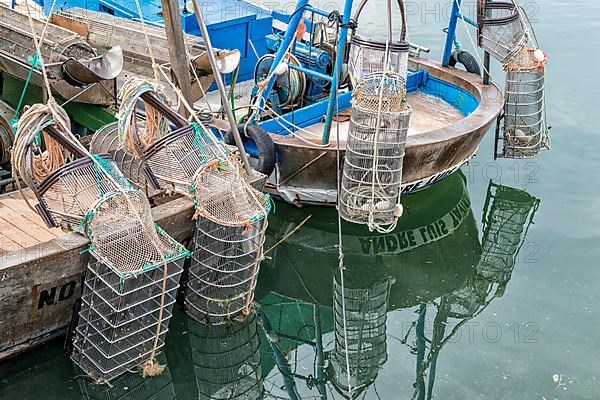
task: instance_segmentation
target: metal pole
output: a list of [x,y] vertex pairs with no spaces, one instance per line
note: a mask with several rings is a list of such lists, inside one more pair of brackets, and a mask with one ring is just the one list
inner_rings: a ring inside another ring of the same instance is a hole
[[343,64],[343,62],[348,34],[348,28],[351,18],[353,0],[346,0],[341,23],[342,28],[340,29],[336,57],[336,62],[334,67],[333,76],[326,117],[322,135],[322,144],[329,144],[330,138],[330,134],[334,112],[337,108],[338,86]]
[[302,20],[304,11],[309,4],[309,0],[298,0],[292,15],[288,22],[287,28],[283,38],[280,43],[277,51],[275,54],[271,67],[267,76],[271,77],[264,88],[256,101],[260,107],[263,107],[266,103],[269,97],[276,78],[273,74],[274,71],[282,61],[290,45],[295,38],[297,28]]
[[[185,99],[190,105],[193,104],[191,90],[191,85],[189,69],[189,62],[187,54],[179,9],[179,2],[176,0],[161,0],[162,4],[164,21],[169,49],[170,60],[173,71],[179,87]],[[187,118],[190,114],[182,103],[178,112]]]
[[194,10],[202,35],[206,48],[211,67],[219,92],[222,103],[225,110],[236,145],[239,149],[243,164],[246,171],[251,178],[254,175],[246,154],[240,134],[237,126],[237,122],[231,108],[228,103],[228,98],[221,74],[217,64],[212,45],[207,28],[202,15],[198,0],[192,0]]
[[487,51],[485,52],[484,53],[484,62],[483,81],[484,85],[489,85],[490,83],[490,74],[489,76],[491,61],[490,55]]
[[449,64],[453,48],[454,43],[456,36],[456,32],[458,20],[460,12],[459,5],[460,7],[461,0],[453,0],[452,10],[451,11],[449,23],[447,29],[447,35],[444,49],[442,62],[442,66],[447,67]]

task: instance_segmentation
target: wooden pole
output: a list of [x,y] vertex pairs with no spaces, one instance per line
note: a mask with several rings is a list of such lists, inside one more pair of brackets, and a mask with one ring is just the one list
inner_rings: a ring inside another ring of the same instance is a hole
[[[164,20],[171,64],[172,69],[175,76],[176,82],[188,104],[193,105],[188,55],[185,44],[185,42],[179,9],[179,4],[177,0],[161,0]],[[181,103],[179,112],[187,118],[189,114],[185,106]]]

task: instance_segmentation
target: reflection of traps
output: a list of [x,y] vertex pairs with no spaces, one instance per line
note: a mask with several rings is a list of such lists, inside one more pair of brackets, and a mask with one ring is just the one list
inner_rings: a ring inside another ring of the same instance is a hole
[[138,371],[126,373],[112,381],[110,385],[99,385],[83,377],[78,377],[79,386],[83,399],[90,400],[106,400],[125,399],[140,400],[147,399],[176,400],[176,395],[171,374],[163,354],[159,354],[157,358],[161,365],[167,366],[162,373],[154,377],[143,377]]
[[253,312],[243,321],[234,321],[219,325],[205,325],[189,319],[188,323],[195,374],[200,399],[232,399],[257,400],[262,398],[264,390],[262,377],[258,330],[257,315]]
[[490,183],[484,216],[484,231],[482,239],[482,256],[477,270],[478,274],[488,280],[498,283],[505,283],[509,280],[515,265],[518,253],[525,240],[527,232],[539,205],[539,200],[521,190]]
[[[386,329],[388,301],[393,280],[389,279],[376,283],[372,287],[363,289],[354,289],[346,288],[342,294],[342,287],[335,278],[334,287],[334,315],[335,335],[334,350],[330,357],[331,366],[333,374],[332,379],[335,387],[343,393],[347,393],[350,384],[354,392],[366,389],[376,378],[380,370],[387,360]],[[342,302],[345,302],[346,314],[346,340],[344,333],[344,324]],[[350,382],[348,382],[348,373],[346,365],[346,355],[348,356],[350,367]]]

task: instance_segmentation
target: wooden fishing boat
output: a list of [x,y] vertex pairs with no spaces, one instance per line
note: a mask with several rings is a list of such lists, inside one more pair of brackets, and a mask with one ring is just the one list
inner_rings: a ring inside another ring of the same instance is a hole
[[[299,63],[294,69],[304,83],[300,90],[290,83],[278,86],[275,91],[291,92],[298,89],[294,102],[278,107],[271,94],[270,108],[278,111],[264,113],[258,123],[275,144],[275,154],[263,154],[251,137],[246,142],[246,151],[257,161],[264,157],[276,162],[264,172],[268,174],[275,168],[267,187],[269,192],[289,202],[304,204],[333,204],[336,200],[336,154],[339,147],[343,156],[349,124],[352,92],[343,88],[335,96],[325,88],[332,83],[336,51],[341,54],[345,44],[326,43],[321,46],[311,45],[314,38],[305,33],[303,40],[296,45],[294,53]],[[402,193],[417,191],[443,179],[459,168],[475,154],[482,139],[502,110],[505,98],[497,85],[491,84],[476,71],[467,72],[451,65],[449,55],[456,32],[456,18],[452,17],[448,38],[449,44],[442,64],[422,57],[423,47],[411,44],[416,51],[411,53],[407,86],[409,104],[413,109],[404,164]],[[222,4],[223,11],[235,7],[240,13],[211,16],[207,22],[213,44],[218,47],[237,49],[241,55],[240,64],[231,79],[230,94],[235,100],[236,118],[242,119],[248,111],[248,106],[256,99],[256,89],[267,57],[281,58],[291,39],[285,34],[296,30],[302,13],[270,12],[247,2],[241,9],[230,1]],[[140,20],[134,1],[123,1],[119,5],[87,3],[88,10],[109,12],[112,16]],[[164,24],[154,3],[141,1],[143,19],[154,29]],[[195,15],[185,8],[181,12],[183,28],[190,35],[200,35]],[[195,105],[198,109],[215,110],[222,108],[218,91],[213,91]],[[75,19],[80,24],[91,26],[81,9],[70,10],[68,0],[58,17]],[[309,7],[307,0],[300,0],[295,9],[306,7],[314,17],[328,16],[325,12]],[[211,126],[225,134],[229,127],[218,119]],[[351,32],[342,26],[341,39]],[[344,10],[349,12],[353,1],[348,0]],[[234,33],[242,33],[245,37],[232,39]],[[333,119],[333,106],[340,115]],[[340,144],[336,139],[339,126]],[[138,26],[142,30],[140,22],[131,21]],[[266,32],[262,38],[257,32]],[[323,34],[332,36],[331,30]]]

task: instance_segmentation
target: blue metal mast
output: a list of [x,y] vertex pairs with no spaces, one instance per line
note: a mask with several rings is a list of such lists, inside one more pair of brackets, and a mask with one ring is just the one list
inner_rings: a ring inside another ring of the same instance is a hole
[[[345,0],[345,4],[343,13],[340,17],[340,26],[335,65],[331,76],[322,74],[303,67],[290,64],[288,67],[327,81],[331,83],[331,89],[328,102],[322,136],[322,144],[329,144],[330,133],[333,117],[337,107],[337,103],[339,80],[343,65],[343,57],[347,41],[348,29],[350,23],[353,0]],[[314,8],[309,5],[309,0],[298,0],[288,23],[288,26],[271,66],[269,73],[270,78],[257,100],[260,107],[264,106],[275,82],[274,70],[282,61],[289,47],[296,38],[296,32],[299,25],[303,18],[303,12],[308,11],[323,16],[330,16],[326,11]]]

